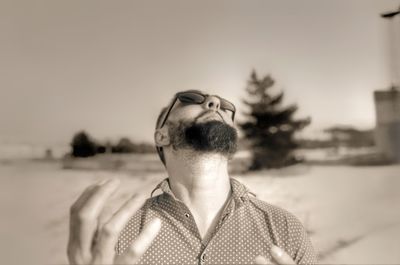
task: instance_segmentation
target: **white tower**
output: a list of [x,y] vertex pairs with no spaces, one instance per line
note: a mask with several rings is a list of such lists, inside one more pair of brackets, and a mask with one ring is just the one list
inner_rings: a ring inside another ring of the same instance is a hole
[[395,162],[400,163],[400,14],[400,6],[398,11],[390,12],[381,15],[382,18],[386,19],[390,28],[390,40],[389,45],[390,55],[390,67],[391,87],[387,90],[379,91],[375,91],[374,96],[376,111],[376,121],[375,137],[378,149],[382,153],[390,160]]

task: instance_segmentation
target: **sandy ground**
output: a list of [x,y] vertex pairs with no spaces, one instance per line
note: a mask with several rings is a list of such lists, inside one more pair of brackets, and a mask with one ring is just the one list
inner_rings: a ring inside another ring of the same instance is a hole
[[[310,234],[311,239],[320,255],[320,263],[339,264],[400,264],[400,247],[400,166],[362,167],[334,166],[311,166],[301,165],[278,171],[266,171],[234,177],[240,180],[261,199],[282,207],[292,212],[301,219]],[[69,207],[85,187],[93,182],[104,178],[117,177],[121,179],[123,184],[110,205],[110,209],[117,207],[134,192],[149,194],[155,185],[167,175],[160,173],[144,174],[140,176],[130,173],[89,170],[64,170],[58,162],[22,161],[0,163],[1,198],[0,245],[2,259],[8,262],[2,264],[66,264],[66,246],[68,235],[68,215]]]

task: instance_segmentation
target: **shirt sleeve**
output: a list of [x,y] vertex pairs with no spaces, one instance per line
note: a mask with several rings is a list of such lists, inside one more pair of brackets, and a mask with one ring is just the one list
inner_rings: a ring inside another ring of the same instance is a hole
[[317,260],[317,256],[306,230],[299,220],[294,216],[290,214],[287,218],[289,231],[289,236],[293,251],[293,258],[296,264],[316,264]]

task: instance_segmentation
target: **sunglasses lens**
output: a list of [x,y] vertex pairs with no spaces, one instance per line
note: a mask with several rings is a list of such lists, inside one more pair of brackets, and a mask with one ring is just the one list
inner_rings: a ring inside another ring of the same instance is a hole
[[[180,101],[184,103],[195,104],[203,104],[207,96],[199,93],[193,92],[184,92],[177,95],[177,96]],[[232,119],[234,119],[235,112],[236,110],[234,105],[230,102],[225,99],[221,98],[218,99],[220,99],[221,109],[227,110],[232,112]]]
[[205,98],[205,96],[196,93],[186,92],[187,93],[183,93],[179,95],[178,96],[178,97],[181,102],[188,103],[193,103],[200,104],[204,102]]
[[235,112],[235,108],[233,104],[230,102],[224,99],[221,99],[221,108],[224,109],[234,112]]

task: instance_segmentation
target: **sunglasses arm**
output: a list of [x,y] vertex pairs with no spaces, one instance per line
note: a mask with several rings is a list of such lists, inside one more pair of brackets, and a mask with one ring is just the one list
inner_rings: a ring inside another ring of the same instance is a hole
[[178,98],[176,96],[173,101],[169,107],[167,112],[166,113],[161,124],[158,128],[158,129],[162,128],[165,124],[170,113]]

